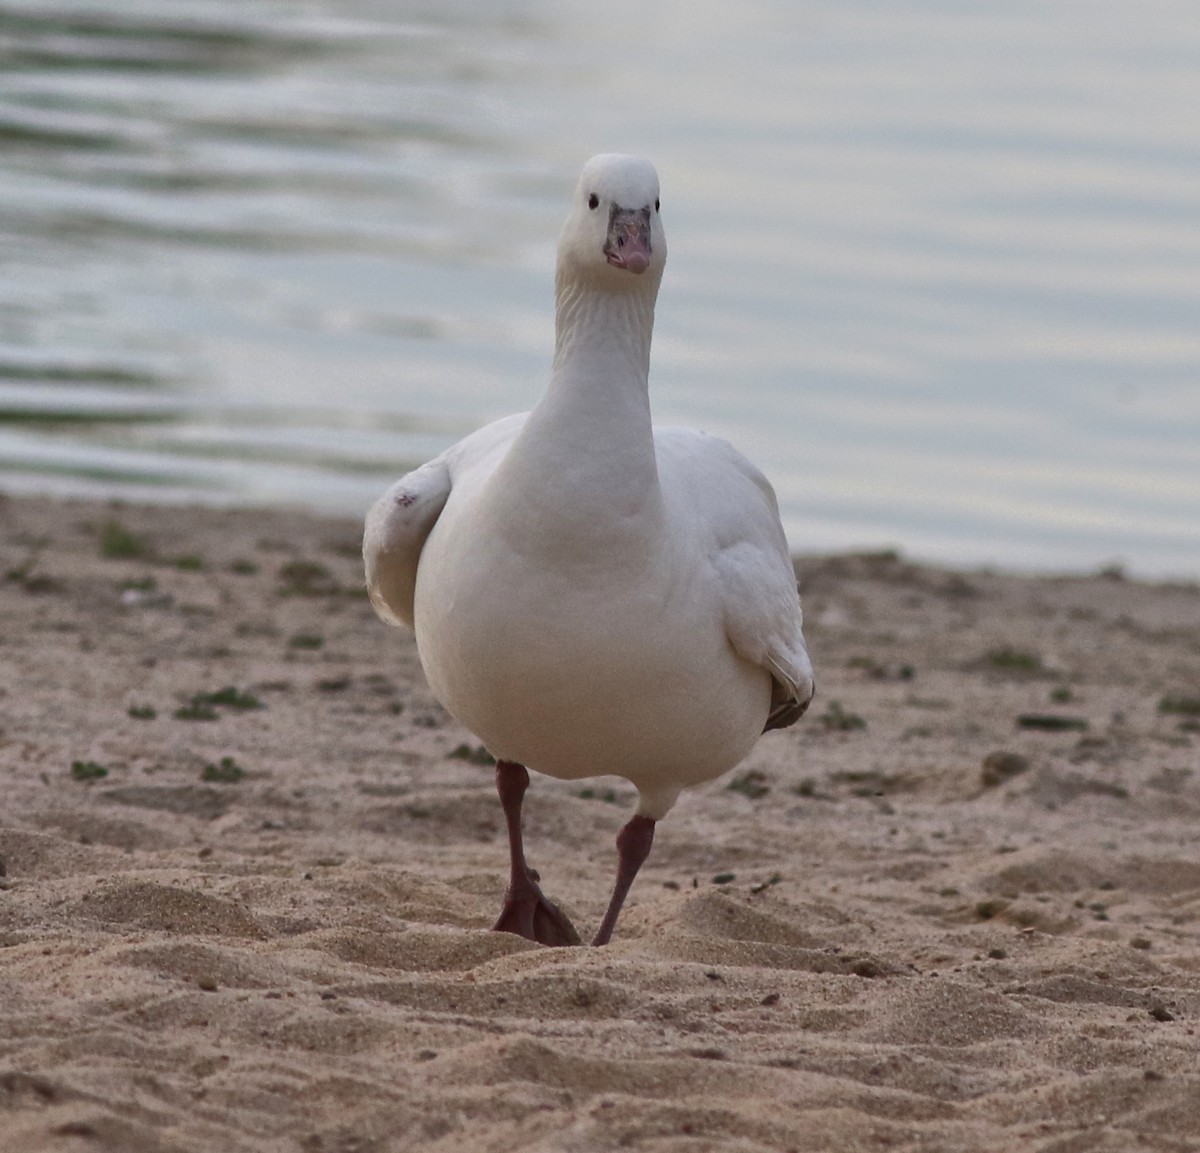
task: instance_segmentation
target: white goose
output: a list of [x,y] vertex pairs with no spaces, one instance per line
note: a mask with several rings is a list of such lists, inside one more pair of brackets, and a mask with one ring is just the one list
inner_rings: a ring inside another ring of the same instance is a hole
[[525,766],[565,780],[617,773],[639,790],[638,810],[618,836],[619,869],[610,904],[593,944],[607,944],[631,882],[650,851],[655,823],[667,813],[683,788],[712,780],[741,762],[764,730],[791,724],[803,713],[814,692],[797,588],[771,485],[753,465],[723,440],[683,428],[652,427],[647,380],[654,310],[666,256],[657,174],[647,160],[602,154],[585,165],[557,251],[556,346],[549,386],[534,410],[491,423],[392,485],[367,516],[363,549],[370,600],[384,621],[414,628],[423,670],[436,697],[492,751],[510,839],[512,876],[496,927],[551,945],[580,941],[563,913],[543,896],[521,846],[521,803],[530,779]]

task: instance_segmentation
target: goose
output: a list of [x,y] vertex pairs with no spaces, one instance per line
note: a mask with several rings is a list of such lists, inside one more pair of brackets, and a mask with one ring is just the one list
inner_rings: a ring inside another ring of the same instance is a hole
[[366,516],[363,551],[369,600],[385,622],[411,628],[432,694],[496,757],[496,785],[508,831],[511,876],[495,928],[550,946],[581,942],[567,916],[544,895],[524,853],[521,814],[530,769],[567,781],[614,773],[633,783],[639,795],[635,812],[617,836],[617,873],[610,901],[593,945],[608,944],[630,887],[650,852],[655,828],[685,789],[715,779],[743,761],[764,731],[791,725],[803,714],[814,692],[797,585],[772,486],[761,472],[726,441],[692,429],[652,425],[648,379],[654,311],[667,253],[656,170],[643,158],[603,153],[585,164],[560,238],[556,269],[556,341],[548,387],[532,410],[488,424],[391,485]]

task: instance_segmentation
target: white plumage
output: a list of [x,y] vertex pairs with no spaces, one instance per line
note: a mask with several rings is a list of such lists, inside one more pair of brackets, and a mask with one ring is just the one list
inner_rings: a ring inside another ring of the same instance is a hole
[[393,485],[367,516],[364,551],[370,599],[384,620],[414,627],[421,661],[434,694],[500,760],[569,780],[608,773],[627,777],[639,790],[638,817],[653,822],[665,816],[681,789],[715,778],[744,759],[765,727],[792,723],[813,695],[812,672],[802,636],[800,602],[772,488],[760,472],[725,441],[684,428],[652,428],[647,374],[655,303],[666,255],[656,174],[649,162],[606,154],[586,164],[559,244],[556,349],[549,386],[534,410],[488,425]]

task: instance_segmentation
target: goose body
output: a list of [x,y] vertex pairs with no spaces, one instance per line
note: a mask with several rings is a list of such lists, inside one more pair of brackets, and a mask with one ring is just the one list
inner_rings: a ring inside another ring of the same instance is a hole
[[613,773],[631,780],[639,791],[638,829],[654,828],[684,788],[713,779],[742,761],[765,728],[792,723],[814,692],[795,580],[772,489],[761,472],[726,442],[690,429],[652,426],[648,393],[649,356],[654,307],[666,252],[654,168],[636,157],[596,156],[584,169],[558,251],[556,355],[548,388],[534,410],[489,424],[392,486],[367,516],[364,549],[369,594],[383,619],[414,628],[423,669],[435,695],[505,766],[525,766],[566,780]]

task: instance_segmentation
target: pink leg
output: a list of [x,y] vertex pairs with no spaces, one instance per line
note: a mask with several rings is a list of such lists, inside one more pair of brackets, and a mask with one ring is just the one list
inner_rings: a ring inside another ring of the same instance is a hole
[[635,815],[621,830],[617,838],[619,861],[617,876],[609,906],[601,926],[592,943],[595,947],[609,943],[624,901],[638,872],[650,853],[654,835],[655,821],[647,816]]
[[524,766],[513,762],[499,761],[496,768],[497,788],[507,823],[511,861],[511,875],[503,906],[492,931],[508,932],[551,946],[579,945],[581,941],[576,931],[561,910],[543,895],[538,884],[538,874],[528,867],[524,856],[521,815],[523,798],[529,784],[529,774]]

